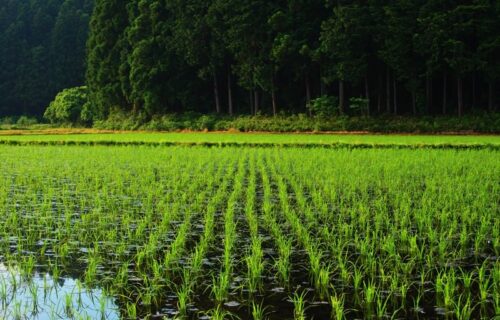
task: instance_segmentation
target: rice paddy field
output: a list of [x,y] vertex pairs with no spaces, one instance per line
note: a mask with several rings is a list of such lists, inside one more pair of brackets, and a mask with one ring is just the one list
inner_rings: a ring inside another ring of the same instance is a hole
[[[1,136],[0,152],[0,319],[421,319],[497,319],[500,315],[500,152],[498,136],[354,136],[300,135],[242,135],[192,134],[149,135],[144,133],[119,135]],[[79,144],[74,141],[100,141],[156,142],[140,144]],[[160,141],[193,142],[189,144],[156,144]],[[221,139],[246,145],[220,144]],[[329,149],[331,143],[345,143]]]

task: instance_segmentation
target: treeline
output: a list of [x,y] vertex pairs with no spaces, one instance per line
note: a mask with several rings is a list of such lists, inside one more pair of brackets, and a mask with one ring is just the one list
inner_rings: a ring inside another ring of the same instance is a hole
[[91,21],[88,54],[87,82],[90,101],[97,118],[105,118],[115,110],[149,115],[190,111],[205,113],[247,114],[305,113],[312,100],[319,107],[324,103],[336,106],[339,113],[359,112],[360,101],[369,103],[361,112],[369,114],[461,114],[478,110],[494,110],[498,104],[500,68],[500,2],[496,0],[455,1],[427,0],[386,1],[262,0],[97,0]]
[[85,45],[88,35],[88,26],[93,6],[93,0],[0,0],[0,116],[15,115],[41,115],[57,92],[64,88],[83,84],[85,79]]

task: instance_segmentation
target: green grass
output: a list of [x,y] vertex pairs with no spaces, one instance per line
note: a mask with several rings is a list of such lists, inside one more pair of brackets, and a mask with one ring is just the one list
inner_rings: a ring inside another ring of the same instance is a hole
[[40,142],[47,143],[91,143],[124,144],[128,143],[141,144],[160,144],[164,143],[177,144],[241,144],[246,145],[250,144],[261,145],[308,145],[306,146],[339,144],[356,145],[400,145],[405,146],[450,145],[454,146],[459,145],[471,146],[484,145],[500,146],[500,136],[493,135],[377,135],[335,134],[288,134],[234,133],[108,133],[106,134],[55,134],[51,135],[39,134],[15,135],[0,135],[0,143],[34,143]]
[[[180,312],[180,317],[195,318],[205,314],[220,318],[318,319],[385,318],[441,318],[435,309],[460,319],[494,317],[499,305],[500,253],[500,166],[498,150],[358,149],[228,147],[224,148],[182,147],[157,148],[148,146],[2,146],[0,168],[0,318],[23,313],[31,300],[39,302],[36,309],[45,310],[43,292],[34,287],[41,274],[59,280],[77,279],[85,290],[102,290],[102,297],[96,300],[97,309],[106,314],[111,297],[122,309],[120,314],[143,318],[166,309]],[[60,296],[62,311],[77,317],[79,311],[70,294]],[[295,136],[256,135],[265,139]],[[115,136],[145,138],[146,134]],[[317,136],[300,135],[300,139]],[[242,135],[246,140],[255,135]]]

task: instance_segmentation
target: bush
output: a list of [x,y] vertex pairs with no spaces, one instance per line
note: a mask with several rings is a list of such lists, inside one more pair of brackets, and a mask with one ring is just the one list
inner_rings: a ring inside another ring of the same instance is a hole
[[38,123],[38,120],[34,118],[30,118],[26,116],[20,116],[17,120],[16,124],[18,127],[25,128],[29,127]]
[[94,122],[94,127],[99,129],[124,130],[174,131],[187,130],[201,131],[206,130],[235,130],[243,132],[255,131],[274,132],[357,131],[364,131],[384,133],[424,133],[451,132],[466,131],[498,133],[500,129],[500,113],[458,117],[419,117],[397,116],[357,116],[311,117],[304,114],[271,116],[257,115],[253,116],[243,115],[233,117],[213,114],[207,115],[193,113],[158,115],[149,118],[142,113],[133,114],[122,111],[114,110],[107,120]]
[[352,114],[362,115],[366,115],[368,114],[369,100],[361,97],[353,97],[349,99],[349,107]]
[[319,117],[329,117],[334,116],[339,114],[339,101],[337,97],[324,95],[318,98],[314,99],[309,103],[308,108],[311,114],[315,115]]
[[15,119],[14,118],[14,117],[9,116],[7,117],[1,118],[0,121],[0,125],[12,125],[16,123]]
[[38,122],[36,118],[30,118],[26,116],[22,116],[17,120],[16,125],[19,127],[28,127],[37,124]]
[[59,93],[51,103],[44,113],[44,118],[53,123],[70,123],[75,124],[89,121],[92,117],[90,111],[87,95],[87,88],[83,85],[82,87],[78,87],[66,89]]

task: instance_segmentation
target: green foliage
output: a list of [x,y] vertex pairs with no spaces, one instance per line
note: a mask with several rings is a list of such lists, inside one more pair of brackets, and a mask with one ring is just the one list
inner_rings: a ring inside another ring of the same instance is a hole
[[331,96],[322,96],[311,101],[308,107],[309,111],[314,115],[325,118],[340,114],[339,113],[339,102],[337,97]]
[[[494,110],[497,104],[498,52],[496,29],[500,8],[490,2],[480,2],[469,5],[433,1],[381,3],[377,2],[286,1],[282,2],[229,0],[203,1],[197,0],[164,2],[160,0],[127,2],[101,0],[96,2],[88,45],[88,59],[87,78],[92,104],[99,112],[98,120],[105,120],[113,110],[145,114],[160,126],[158,118],[165,114],[182,112],[243,114],[312,113],[322,117],[334,115],[338,112],[349,115],[397,114],[455,114],[462,101],[467,98],[465,111]],[[474,86],[456,86],[448,83],[459,78],[465,83],[474,82]],[[339,103],[328,101],[322,96],[339,96]],[[368,101],[350,100],[360,96],[365,96]],[[309,110],[315,103],[318,110]],[[444,83],[435,78],[445,78]]]
[[87,92],[87,87],[77,87],[75,88],[65,89],[56,96],[44,113],[44,118],[48,120],[52,123],[80,123],[83,121],[87,121],[93,117],[89,107]]
[[0,78],[0,116],[12,115],[17,116],[21,115],[40,116],[55,94],[65,88],[83,85],[85,70],[85,44],[87,36],[88,24],[92,10],[94,0],[34,0],[30,1],[0,1],[0,8]]
[[[500,126],[500,114],[482,114],[459,117],[405,117],[383,116],[375,117],[357,116],[345,117],[347,116],[310,117],[304,114],[282,115],[272,117],[259,115],[255,116],[241,116],[235,117],[194,114],[171,114],[159,116],[155,116],[150,119],[143,114],[133,114],[116,111],[107,120],[95,122],[94,127],[99,129],[118,130],[179,131],[183,130],[204,131],[229,131],[234,130],[244,132],[260,131],[267,132],[300,132],[323,131],[345,131],[349,130],[356,131],[383,132],[430,133],[453,132],[465,131],[469,132],[498,133]],[[361,106],[366,103],[366,99],[356,98],[357,103]]]
[[16,125],[19,127],[29,127],[38,123],[38,121],[36,118],[32,118],[22,115],[24,116],[19,117],[17,121],[16,120]]
[[362,115],[366,115],[368,111],[369,105],[369,100],[365,98],[359,97],[351,97],[349,100],[349,107],[351,111],[350,113],[355,114]]
[[[345,115],[426,115],[471,113],[497,110],[499,105],[500,65],[500,6],[496,1],[445,2],[433,0],[388,2],[301,0],[286,1],[240,0],[136,0],[34,0],[29,2],[5,1],[0,4],[0,95],[0,116],[40,115],[54,95],[64,89],[83,85],[84,78],[89,89],[89,104],[84,107],[80,117],[84,122],[118,120],[112,113],[119,111],[168,128],[172,125],[159,119],[164,115],[186,113],[243,115],[307,114],[313,104],[322,102],[324,96],[339,96],[339,111],[319,109],[316,115],[329,117],[339,112]],[[212,127],[213,123],[209,116],[200,123],[185,124],[198,128]],[[365,96],[367,103],[350,99]]]

